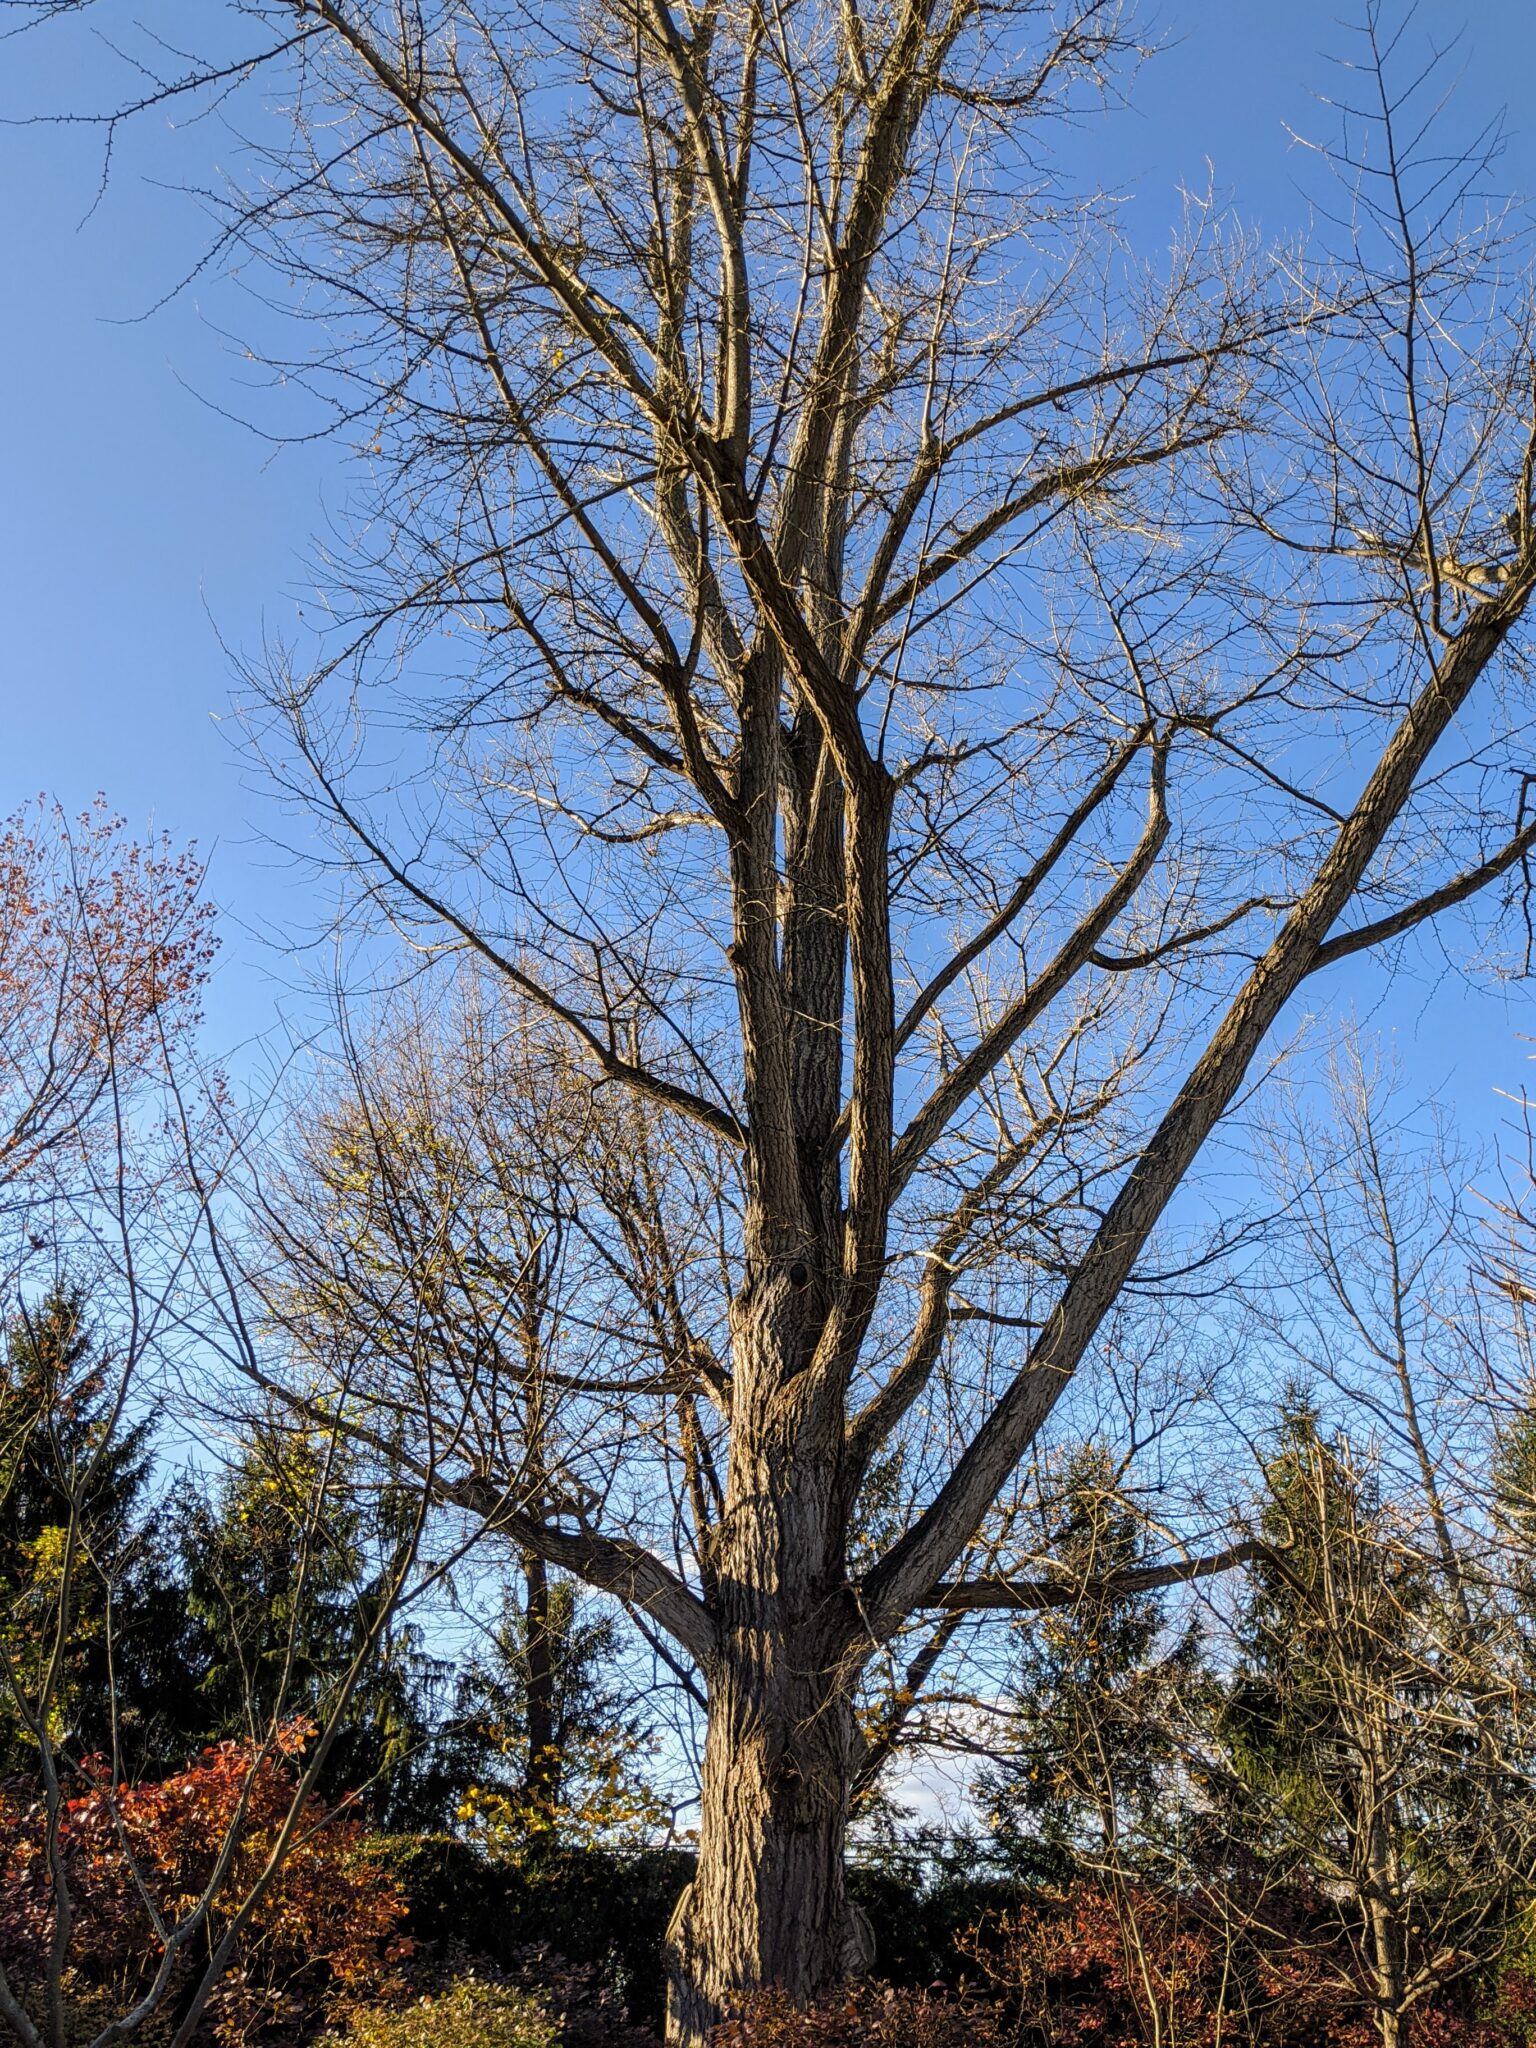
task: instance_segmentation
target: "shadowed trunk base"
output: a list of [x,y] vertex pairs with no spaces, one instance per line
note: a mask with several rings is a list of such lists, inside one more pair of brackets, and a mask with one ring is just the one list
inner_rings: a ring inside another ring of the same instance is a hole
[[[764,1716],[761,1691],[727,1674],[712,1687],[710,1732],[706,1748],[698,1873],[679,1900],[667,1933],[668,2048],[707,2048],[711,2030],[765,1988],[781,1989],[799,2004],[823,1995],[873,1964],[873,1936],[866,1916],[847,1897],[844,1862],[849,1787],[855,1742],[852,1714],[844,1699],[794,1700],[794,1712]],[[795,1672],[796,1659],[774,1657],[778,1672]]]

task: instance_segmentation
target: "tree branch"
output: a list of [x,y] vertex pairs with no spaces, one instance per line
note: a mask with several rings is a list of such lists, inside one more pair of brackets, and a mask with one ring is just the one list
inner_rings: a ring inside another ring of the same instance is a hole
[[706,1669],[719,1649],[716,1624],[705,1606],[663,1562],[641,1544],[587,1530],[562,1531],[515,1507],[508,1492],[488,1477],[472,1476],[461,1480],[436,1482],[438,1497],[481,1517],[487,1526],[599,1589],[644,1612],[664,1628]]
[[1536,850],[1536,821],[1531,822],[1491,858],[1394,913],[1366,925],[1341,933],[1318,948],[1310,971],[1314,972],[1354,953],[1396,937],[1471,896]]
[[446,900],[413,879],[345,801],[309,740],[299,707],[294,706],[289,719],[294,736],[334,817],[360,844],[390,881],[459,936],[467,945],[543,1011],[570,1030],[593,1057],[604,1075],[691,1119],[737,1147],[746,1144],[746,1132],[736,1116],[680,1084],[669,1081],[615,1052],[574,1009],[561,1001],[468,923]]
[[945,1613],[909,1664],[902,1683],[878,1729],[870,1733],[856,1769],[850,1792],[850,1803],[856,1808],[871,1790],[892,1754],[929,1678],[964,1617],[963,1609],[955,1608]]
[[1110,1206],[1020,1373],[990,1413],[928,1508],[865,1578],[860,1622],[880,1636],[899,1625],[963,1549],[1025,1450],[1037,1435],[1133,1270],[1153,1230],[1210,1134],[1233,1100],[1258,1049],[1311,966],[1332,925],[1349,904],[1441,738],[1527,608],[1536,580],[1536,545],[1527,545],[1502,592],[1475,610],[1415,695],[1304,894],[1244,983]]
[[1026,907],[1091,816],[1112,793],[1127,765],[1150,735],[1150,726],[1142,725],[1112,756],[1107,766],[997,912],[935,974],[912,1002],[896,1031],[896,1051],[902,1050],[920,1023],[948,988],[1003,934]]
[[969,1582],[936,1584],[920,1605],[958,1616],[970,1612],[1001,1610],[1036,1612],[1072,1606],[1081,1602],[1125,1599],[1218,1575],[1251,1562],[1273,1558],[1273,1546],[1256,1539],[1247,1539],[1217,1553],[1157,1565],[1129,1566],[1097,1578],[1030,1581],[998,1577]]
[[893,1149],[892,1188],[899,1191],[943,1132],[954,1113],[1085,965],[1114,921],[1127,906],[1155,862],[1170,829],[1166,800],[1167,739],[1154,746],[1148,819],[1138,845],[1110,887],[1078,925],[1038,980],[1011,1004],[967,1056],[946,1075],[904,1130]]

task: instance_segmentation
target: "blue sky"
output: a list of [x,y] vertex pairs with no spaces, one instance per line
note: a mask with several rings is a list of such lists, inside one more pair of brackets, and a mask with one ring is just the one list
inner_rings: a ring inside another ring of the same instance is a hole
[[[225,958],[210,1020],[220,1050],[268,1026],[292,969],[284,947],[307,932],[318,908],[304,878],[269,838],[286,826],[245,776],[227,724],[231,654],[291,622],[309,539],[346,495],[344,451],[332,445],[274,448],[228,415],[262,404],[231,335],[263,320],[236,284],[208,277],[148,311],[196,263],[208,226],[178,186],[196,185],[230,149],[229,134],[210,124],[174,133],[157,117],[122,137],[112,180],[94,211],[103,136],[86,126],[0,127],[0,275],[5,281],[0,373],[6,395],[0,527],[0,812],[41,790],[77,807],[99,789],[139,827],[152,822],[213,852],[211,890],[225,912]],[[1327,54],[1348,52],[1350,11],[1335,0],[1167,0],[1143,25],[1168,45],[1143,73],[1130,108],[1085,129],[1075,145],[1106,183],[1131,196],[1133,233],[1153,249],[1176,217],[1178,185],[1204,186],[1209,158],[1219,190],[1271,236],[1298,229],[1317,178],[1286,128],[1321,134],[1331,121],[1315,96],[1340,88]],[[1500,1114],[1492,1085],[1518,1086],[1529,999],[1504,1000],[1448,980],[1407,978],[1383,1007],[1368,977],[1328,995],[1374,1007],[1376,1023],[1396,1028],[1413,1086],[1447,1094],[1473,1129],[1489,1129]],[[1519,200],[1536,193],[1536,7],[1528,0],[1421,0],[1419,23],[1443,40],[1459,32],[1457,124],[1469,129],[1508,107],[1510,134],[1499,183]],[[0,116],[105,108],[124,94],[123,64],[102,38],[132,18],[107,1],[81,19],[0,45]],[[216,10],[182,1],[202,26]]]

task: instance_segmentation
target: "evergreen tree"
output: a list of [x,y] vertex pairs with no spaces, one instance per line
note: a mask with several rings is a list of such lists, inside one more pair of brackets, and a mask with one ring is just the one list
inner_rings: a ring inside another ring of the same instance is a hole
[[1403,2048],[1418,2015],[1452,1984],[1495,1956],[1529,1843],[1529,1795],[1512,1761],[1498,1677],[1482,1654],[1483,1634],[1433,1549],[1419,1544],[1413,1522],[1382,1495],[1376,1466],[1343,1436],[1325,1437],[1316,1407],[1293,1395],[1284,1409],[1274,1451],[1265,1463],[1259,1525],[1273,1551],[1251,1569],[1239,1633],[1240,1656],[1220,1726],[1230,1766],[1227,1828],[1262,1851],[1274,1872],[1309,1890],[1343,1958],[1354,1957],[1374,2007],[1383,2048]]
[[474,1662],[461,1681],[456,1745],[467,1782],[459,1813],[493,1854],[517,1861],[554,1849],[617,1845],[645,1838],[668,1820],[667,1810],[646,1778],[645,1761],[654,1745],[638,1700],[616,1678],[622,1645],[616,1615],[579,1595],[571,1580],[548,1572],[541,1559],[524,1557],[522,1600],[509,1594],[485,1655]]
[[1070,1456],[1054,1506],[1049,1552],[1071,1597],[1058,1607],[1020,1618],[1013,1626],[1015,1653],[1007,1710],[1010,1727],[1009,1750],[980,1776],[977,1787],[990,1819],[996,1851],[1008,1869],[1024,1877],[1060,1879],[1086,1863],[1144,1861],[1151,1856],[1166,1779],[1177,1753],[1173,1724],[1182,1698],[1200,1684],[1201,1650],[1197,1627],[1188,1623],[1169,1645],[1166,1603],[1158,1594],[1117,1595],[1103,1583],[1144,1556],[1142,1523],[1118,1487],[1112,1463],[1102,1447],[1089,1443]]
[[[178,1506],[178,1550],[194,1637],[197,1713],[208,1740],[245,1736],[286,1718],[323,1722],[386,1597],[405,1532],[394,1524],[402,1501],[388,1486],[364,1488],[355,1464],[331,1443],[262,1425],[255,1427],[238,1461],[212,1493],[187,1493]],[[354,1793],[381,1824],[435,1823],[446,1813],[447,1788],[434,1773],[428,1695],[442,1674],[410,1627],[396,1627],[360,1677],[328,1757],[323,1794]]]
[[1495,1524],[1504,1563],[1500,1576],[1506,1586],[1527,1687],[1536,1681],[1536,1386],[1534,1382],[1526,1391],[1524,1402],[1501,1424],[1496,1436],[1492,1465]]
[[123,1770],[136,1775],[178,1762],[186,1734],[178,1712],[187,1695],[186,1631],[152,1482],[153,1425],[117,1414],[110,1356],[93,1331],[83,1289],[64,1283],[16,1316],[5,1331],[0,1406],[0,1600],[10,1683],[0,1689],[0,1773],[28,1773],[37,1752],[25,1718],[36,1700],[62,1614],[67,1645],[63,1677],[51,1715],[54,1737],[70,1759],[116,1752]]

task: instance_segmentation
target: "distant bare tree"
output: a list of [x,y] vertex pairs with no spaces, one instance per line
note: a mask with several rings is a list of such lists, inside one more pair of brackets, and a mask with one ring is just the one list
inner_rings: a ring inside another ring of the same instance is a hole
[[[45,800],[0,821],[0,1210],[19,1258],[33,1236],[46,1248],[51,1233],[49,1194],[92,1178],[91,1155],[115,1159],[136,1099],[165,1078],[169,1059],[195,1022],[212,953],[211,906],[202,900],[202,863],[164,841],[137,843],[101,800],[74,821]],[[31,1223],[17,1222],[31,1205]]]
[[1525,1401],[1518,1358],[1507,1341],[1479,1344],[1464,1185],[1468,1175],[1432,1105],[1409,1111],[1394,1095],[1391,1074],[1350,1031],[1328,1066],[1320,1103],[1269,1132],[1268,1165],[1289,1212],[1291,1258],[1274,1241],[1249,1296],[1278,1368],[1298,1391],[1265,1464],[1259,1532],[1272,1546],[1254,1560],[1241,1637],[1247,1663],[1235,1686],[1234,1753],[1255,1802],[1245,1809],[1256,1840],[1283,1864],[1291,1856],[1337,1907],[1371,1994],[1384,2048],[1401,2048],[1449,1986],[1490,1966],[1504,1950],[1510,1910],[1536,1871],[1536,1830],[1524,1709],[1530,1678],[1520,1653],[1520,1548],[1507,1525],[1507,1483]]

